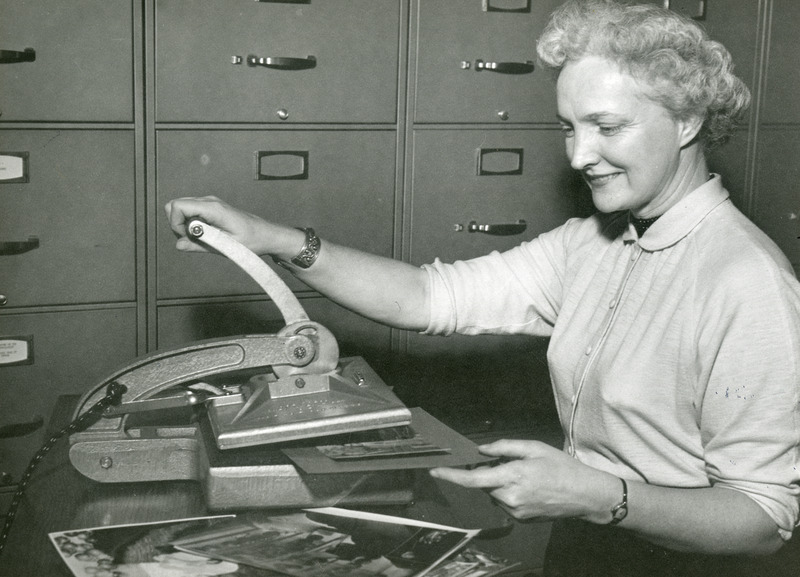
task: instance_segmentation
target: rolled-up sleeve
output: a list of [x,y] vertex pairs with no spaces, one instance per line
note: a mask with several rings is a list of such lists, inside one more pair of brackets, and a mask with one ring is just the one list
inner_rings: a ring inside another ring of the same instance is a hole
[[434,263],[422,266],[428,274],[431,305],[430,322],[424,334],[445,335],[456,333],[469,335],[484,334],[525,334],[537,336],[550,336],[557,317],[563,290],[564,262],[563,231],[557,229],[503,253],[496,251],[484,256],[469,260],[445,263],[437,259]]
[[[795,321],[800,317],[800,296],[797,284],[787,271],[756,265],[750,260],[751,267],[733,269],[720,276],[728,290],[710,290],[706,299],[701,297],[699,347],[704,353],[698,362],[702,382],[708,382],[701,401],[700,424],[708,476],[713,485],[742,492],[759,504],[776,523],[783,538],[789,539],[800,517],[800,472],[798,460],[800,440],[800,329]],[[755,276],[759,282],[749,282]]]

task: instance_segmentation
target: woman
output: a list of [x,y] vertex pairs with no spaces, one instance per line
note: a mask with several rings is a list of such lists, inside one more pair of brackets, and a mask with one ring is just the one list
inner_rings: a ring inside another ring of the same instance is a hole
[[[691,21],[654,5],[630,6],[599,0],[572,0],[555,12],[538,45],[540,60],[557,74],[558,113],[571,165],[585,177],[598,213],[588,219],[575,219],[512,250],[454,264],[435,263],[419,268],[325,243],[319,248],[314,236],[234,210],[213,197],[172,201],[166,209],[181,250],[203,250],[185,237],[185,223],[196,216],[223,227],[259,254],[273,255],[309,285],[355,311],[388,325],[435,334],[520,333],[550,337],[548,359],[565,440],[564,452],[533,441],[500,441],[481,448],[486,454],[503,458],[500,466],[474,470],[434,469],[433,476],[483,490],[517,519],[556,520],[546,562],[549,575],[705,575],[727,562],[732,575],[752,556],[762,565],[789,537],[798,520],[800,417],[800,287],[785,257],[769,239],[733,207],[718,175],[709,175],[704,150],[725,140],[750,101],[746,87],[731,73],[730,55]],[[305,259],[292,261],[302,245]]]

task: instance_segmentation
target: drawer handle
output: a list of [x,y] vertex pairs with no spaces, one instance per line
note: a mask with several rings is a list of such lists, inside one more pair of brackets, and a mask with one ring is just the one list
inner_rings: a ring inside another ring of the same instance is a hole
[[478,71],[487,70],[504,74],[527,74],[534,71],[534,64],[532,61],[520,62],[486,62],[480,59],[475,61],[475,70]]
[[525,231],[527,227],[527,224],[525,220],[519,219],[516,223],[496,224],[479,224],[475,221],[471,221],[468,225],[467,230],[472,233],[479,232],[486,234],[500,236],[507,236],[519,234]]
[[0,50],[0,64],[9,64],[25,62],[33,62],[36,58],[35,50],[31,48],[26,48],[22,51],[6,50]]
[[[283,70],[302,70],[315,68],[317,61],[315,57],[311,55],[305,58],[291,57],[261,57],[253,55],[248,55],[246,59],[246,64],[251,67],[262,66],[267,68]],[[232,64],[241,64],[243,59],[238,56],[232,56]]]
[[39,248],[40,245],[38,237],[32,236],[25,241],[10,241],[0,242],[0,255],[4,256],[20,254]]
[[530,13],[531,9],[531,4],[530,0],[520,0],[516,2],[493,0],[483,0],[483,10],[486,12],[496,12],[519,13]]
[[309,176],[309,151],[290,151],[255,151],[255,180],[307,180]]
[[706,16],[706,4],[705,0],[697,0],[696,8],[692,11],[687,9],[683,10],[676,6],[672,6],[673,2],[670,0],[663,0],[663,6],[668,9],[680,12],[696,20],[705,20]]

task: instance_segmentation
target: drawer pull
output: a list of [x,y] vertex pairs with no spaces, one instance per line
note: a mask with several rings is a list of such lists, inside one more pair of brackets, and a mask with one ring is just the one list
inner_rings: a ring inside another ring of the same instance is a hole
[[307,180],[309,176],[309,151],[291,151],[255,151],[255,180]]
[[[482,148],[478,150],[477,159],[477,176],[490,176],[519,175],[523,174],[523,160],[524,150],[521,148]],[[502,120],[507,120],[508,116],[506,111],[500,111],[498,114]]]
[[36,58],[35,50],[31,48],[26,48],[22,51],[6,50],[0,50],[0,64],[11,64],[25,62],[33,62]]
[[40,243],[38,237],[32,236],[25,241],[8,241],[0,242],[0,254],[1,256],[21,254],[39,248]]
[[498,12],[521,13],[530,13],[531,9],[531,4],[530,0],[520,0],[516,1],[502,0],[483,0],[483,11],[488,12]]
[[[705,20],[706,16],[706,0],[688,0],[690,1],[663,0],[663,7],[678,12],[679,12],[696,20]],[[688,4],[691,6],[684,6]]]
[[519,219],[516,223],[496,224],[479,224],[475,221],[471,221],[468,225],[467,230],[472,233],[479,232],[486,234],[498,236],[507,236],[519,234],[525,231],[527,227],[527,224],[525,220]]
[[[286,70],[302,70],[315,68],[317,62],[315,56],[309,56],[305,58],[291,57],[261,57],[253,55],[248,55],[246,59],[246,64],[251,67],[255,67],[260,66],[273,69]],[[232,64],[241,64],[243,59],[237,55],[232,58]]]
[[486,62],[480,59],[475,61],[475,70],[478,71],[487,70],[504,74],[527,74],[534,71],[534,64],[532,61],[520,62]]

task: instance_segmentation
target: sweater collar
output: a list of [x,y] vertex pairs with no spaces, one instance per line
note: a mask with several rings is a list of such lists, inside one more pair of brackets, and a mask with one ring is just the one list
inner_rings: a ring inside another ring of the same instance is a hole
[[653,252],[665,249],[677,243],[685,237],[717,206],[728,199],[729,195],[722,185],[720,176],[713,173],[708,181],[693,191],[665,213],[639,238],[628,216],[628,225],[623,233],[623,241],[628,242],[638,242],[642,249]]

